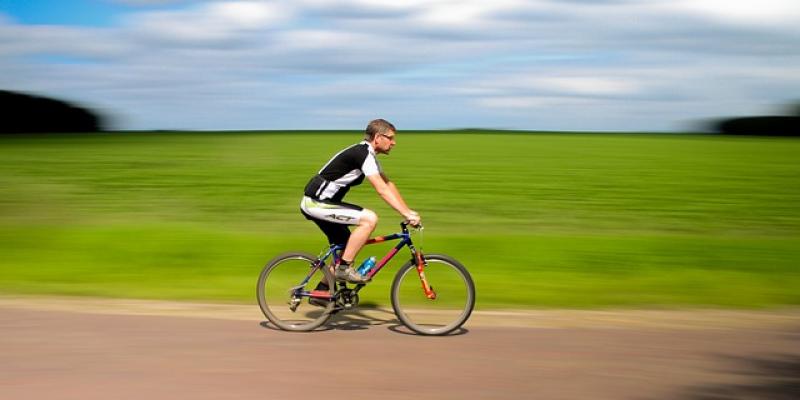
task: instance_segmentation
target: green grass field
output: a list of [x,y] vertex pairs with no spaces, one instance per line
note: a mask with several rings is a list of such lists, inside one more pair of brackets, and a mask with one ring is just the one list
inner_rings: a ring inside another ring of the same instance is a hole
[[[400,132],[394,153],[380,158],[383,168],[425,220],[424,251],[452,254],[469,268],[476,281],[479,308],[598,307],[776,307],[800,304],[800,141],[792,139],[687,135],[468,133]],[[299,214],[298,205],[305,181],[336,151],[361,139],[358,132],[292,133],[145,133],[0,137],[0,293],[254,302],[255,283],[260,269],[273,256],[288,249],[319,253],[325,243],[322,234]],[[348,194],[348,200],[376,210],[382,218],[377,233],[394,232],[400,219],[365,184]],[[362,301],[388,305],[388,285],[401,258],[363,292]],[[385,254],[390,245],[367,247],[360,257]]]

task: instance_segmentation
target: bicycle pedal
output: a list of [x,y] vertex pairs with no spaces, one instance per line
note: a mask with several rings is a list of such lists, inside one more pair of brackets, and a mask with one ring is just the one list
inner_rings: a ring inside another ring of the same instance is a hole
[[301,299],[297,298],[292,298],[286,303],[289,305],[289,309],[293,312],[296,312],[296,310],[298,307],[301,301]]

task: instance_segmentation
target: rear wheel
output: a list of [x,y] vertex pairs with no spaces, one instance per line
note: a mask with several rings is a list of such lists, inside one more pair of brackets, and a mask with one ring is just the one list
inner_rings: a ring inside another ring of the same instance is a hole
[[446,335],[461,327],[469,317],[474,307],[475,299],[475,289],[471,276],[464,266],[454,259],[445,255],[432,254],[424,256],[427,263],[424,272],[427,281],[437,296],[433,299],[429,299],[424,290],[415,263],[410,261],[401,267],[394,278],[391,291],[391,300],[395,313],[401,322],[414,332],[425,335]]
[[[318,328],[329,318],[334,306],[333,301],[326,301],[320,297],[312,299],[311,293],[322,296],[332,294],[335,289],[333,276],[327,267],[319,268],[315,266],[316,258],[308,254],[302,253],[287,253],[274,258],[263,269],[259,277],[257,289],[257,297],[260,308],[269,321],[281,329],[291,331],[308,331]],[[314,291],[320,281],[328,284],[329,291]],[[314,300],[321,305],[313,305]]]

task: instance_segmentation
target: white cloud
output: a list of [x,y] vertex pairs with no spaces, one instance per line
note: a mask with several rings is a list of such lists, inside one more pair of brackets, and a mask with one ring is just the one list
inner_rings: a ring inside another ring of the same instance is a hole
[[561,75],[543,76],[541,71],[527,75],[519,75],[505,76],[494,81],[489,84],[496,87],[498,92],[517,92],[521,91],[554,94],[565,96],[624,96],[636,94],[643,85],[631,78],[601,77],[597,71],[593,76],[587,75],[582,75],[565,76]]
[[49,25],[23,26],[0,19],[0,57],[6,57],[36,55],[53,55],[107,59],[120,56],[125,50],[127,46],[121,43],[115,31],[102,28],[84,28]]
[[510,10],[526,6],[526,2],[513,0],[499,0],[489,1],[469,0],[465,1],[457,0],[443,0],[430,2],[426,4],[418,10],[418,15],[415,20],[429,26],[440,27],[455,27],[463,29],[473,29],[485,24],[489,21],[496,19],[494,13]]
[[727,23],[738,24],[768,29],[783,29],[800,30],[800,2],[793,0],[760,0],[756,1],[750,0],[735,1],[717,0],[675,0],[664,5],[665,9],[694,15],[698,15]]
[[278,39],[281,47],[288,50],[325,50],[334,49],[340,51],[346,51],[350,49],[354,49],[356,42],[360,48],[373,48],[381,45],[381,38],[375,35],[371,35],[366,33],[349,32],[327,29],[298,29],[281,33],[276,39]]
[[132,31],[149,38],[157,40],[197,43],[216,43],[220,41],[240,39],[246,37],[248,32],[270,29],[290,20],[292,13],[290,9],[280,4],[256,1],[235,1],[231,2],[216,2],[208,3],[185,10],[169,11],[153,11],[136,14],[127,19]]
[[402,18],[425,9],[428,6],[444,0],[406,0],[402,1],[378,0],[280,0],[294,5],[299,9],[314,15],[322,15],[330,17],[347,18],[376,18],[385,19]]
[[588,76],[576,76],[574,77],[557,77],[545,80],[543,79],[537,79],[538,85],[543,88],[549,88],[558,91],[562,91],[579,95],[624,95],[635,94],[641,86],[629,79],[613,79]]
[[285,20],[288,16],[286,10],[273,4],[250,1],[236,1],[234,2],[216,3],[211,5],[207,8],[206,12],[213,15],[223,23],[230,24],[240,28],[253,29],[259,28],[276,21]]
[[483,97],[476,100],[477,105],[504,110],[510,109],[514,109],[515,112],[521,110],[533,110],[541,107],[550,106],[555,106],[576,100],[571,100],[560,97],[528,96],[500,96],[496,97]]
[[797,27],[786,21],[797,16],[794,2],[763,0],[769,10],[755,9],[749,1],[723,5],[714,1],[639,2],[633,1],[414,0],[404,1],[359,0],[179,1],[173,9],[131,11],[120,26],[101,28],[22,25],[0,15],[0,86],[13,89],[33,88],[42,93],[82,99],[93,104],[106,104],[127,116],[124,128],[241,129],[274,128],[349,128],[361,126],[368,114],[396,115],[398,125],[407,128],[494,126],[529,129],[614,129],[668,129],[684,118],[712,117],[737,112],[758,112],[800,94],[800,54],[796,53]]

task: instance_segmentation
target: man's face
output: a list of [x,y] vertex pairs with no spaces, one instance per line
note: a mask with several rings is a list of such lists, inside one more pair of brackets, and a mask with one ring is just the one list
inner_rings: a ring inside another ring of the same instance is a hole
[[395,145],[396,143],[395,137],[397,132],[391,131],[384,133],[380,133],[376,135],[375,146],[374,146],[376,153],[383,154],[388,154]]

